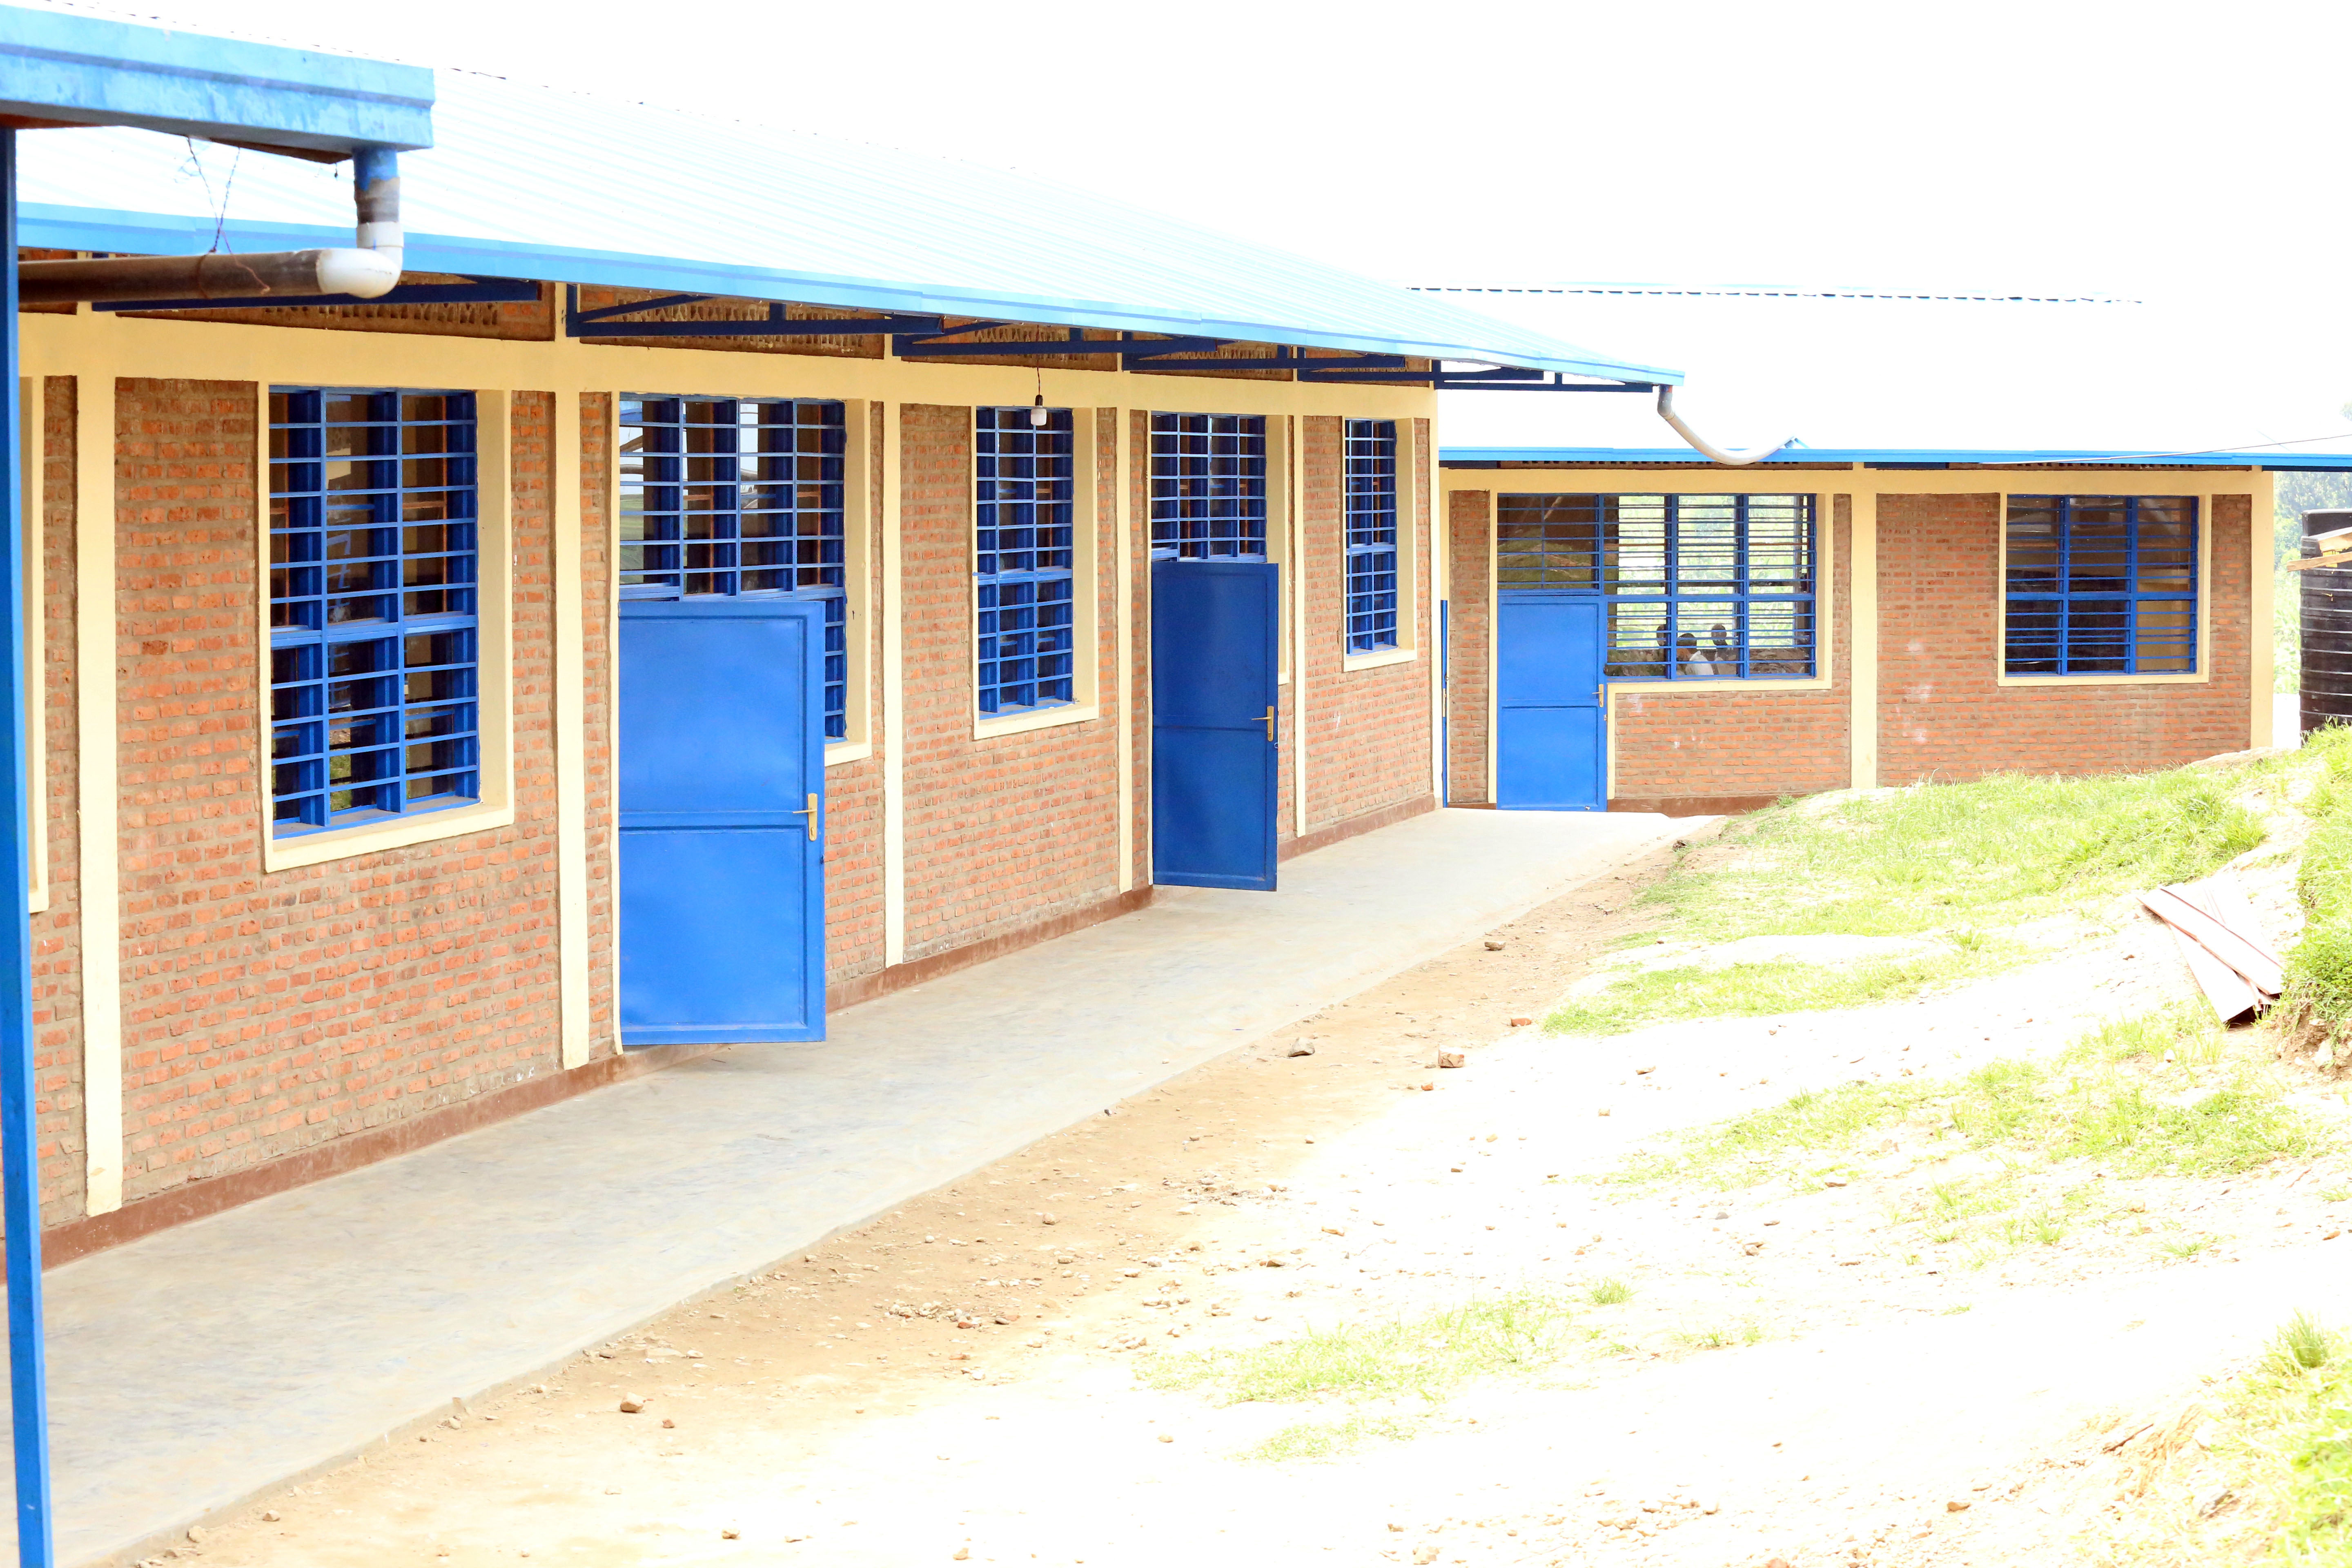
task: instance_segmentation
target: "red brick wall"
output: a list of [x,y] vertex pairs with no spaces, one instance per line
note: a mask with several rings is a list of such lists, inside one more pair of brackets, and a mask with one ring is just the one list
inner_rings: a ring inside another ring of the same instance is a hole
[[848,454],[846,462],[866,464],[867,507],[863,514],[845,517],[845,529],[863,542],[863,554],[852,551],[852,561],[864,561],[862,600],[854,593],[848,634],[853,648],[863,649],[868,731],[873,741],[872,756],[826,769],[825,883],[828,980],[835,984],[877,973],[884,967],[886,952],[883,773],[886,746],[878,606],[883,605],[882,471],[885,404],[867,404],[866,449]]
[[2000,687],[1997,625],[1999,497],[1980,495],[1882,496],[1879,504],[1880,686],[1879,774],[1882,784],[1973,778],[2004,769],[2075,774],[2168,766],[2250,744],[2251,658],[2250,506],[2245,498],[2221,498],[2214,503],[2207,591],[2211,679],[2196,684]]
[[31,918],[33,1010],[41,1213],[46,1226],[79,1217],[86,1208],[86,1152],[80,1019],[81,888],[79,861],[78,726],[76,671],[76,384],[70,377],[51,377],[43,382],[41,400],[25,412],[44,420],[45,458],[38,520],[45,583],[43,615],[47,812],[41,826],[47,851],[48,908]]
[[1489,601],[1493,560],[1492,495],[1488,492],[1457,491],[1451,495],[1447,685],[1447,763],[1452,803],[1475,805],[1489,802],[1488,734],[1492,656]]
[[1316,416],[1299,419],[1301,562],[1307,587],[1305,740],[1308,833],[1374,812],[1433,795],[1431,731],[1432,647],[1429,425],[1425,420],[1398,421],[1402,464],[1411,473],[1411,513],[1401,521],[1401,531],[1409,531],[1413,639],[1423,657],[1406,662],[1349,671],[1344,668],[1345,560],[1342,418]]
[[513,395],[515,825],[263,876],[256,561],[256,389],[250,383],[124,380],[117,416],[119,699],[125,1053],[126,1199],[229,1171],[555,1069],[557,1034],[550,570],[551,395]]
[[901,550],[905,724],[907,959],[916,961],[1079,910],[1117,894],[1117,782],[1115,636],[1109,463],[1097,464],[1095,675],[1102,718],[1010,735],[973,740],[971,410],[963,406],[906,405],[902,411]]
[[1770,797],[1845,787],[1851,782],[1851,498],[1838,495],[1828,507],[1832,593],[1816,634],[1830,643],[1829,689],[1789,690],[1761,680],[1741,686],[1675,691],[1667,683],[1617,683],[1611,689],[1614,766],[1611,799],[1633,803],[1712,797]]

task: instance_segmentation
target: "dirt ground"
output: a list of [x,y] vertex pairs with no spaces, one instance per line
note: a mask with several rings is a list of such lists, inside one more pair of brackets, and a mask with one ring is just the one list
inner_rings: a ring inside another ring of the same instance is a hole
[[[2063,1242],[1998,1250],[1931,1244],[1894,1208],[1953,1169],[1939,1151],[1898,1137],[1848,1184],[1795,1196],[1776,1186],[1708,1190],[1596,1183],[1646,1139],[1848,1079],[1947,1073],[1998,1056],[2051,1055],[2092,1025],[2189,994],[2187,973],[2160,933],[2126,910],[2053,961],[1923,1002],[1821,1014],[1667,1025],[1597,1041],[1547,1037],[1529,1026],[1609,942],[1651,917],[1626,905],[1664,856],[1578,891],[1462,948],[571,1363],[542,1384],[451,1415],[164,1553],[246,1568],[542,1560],[562,1564],[1296,1563],[1939,1565],[2084,1563],[2129,1513],[2133,1450],[2105,1451],[2114,1432],[2174,1415],[2297,1307],[2323,1305],[2352,1280],[2339,1157],[2213,1183],[2092,1175],[2100,1199]],[[1394,1430],[1324,1461],[1244,1457],[1285,1428],[1348,1419],[1340,1405],[1219,1402],[1210,1391],[1157,1391],[1135,1374],[1152,1355],[1295,1341],[1314,1326],[1383,1321],[1454,1306],[1501,1286],[1573,1297],[1584,1346],[1540,1376],[1477,1381],[1446,1400],[1367,1407]],[[2335,1089],[2292,1066],[2299,1100],[2347,1119]],[[1622,1303],[1588,1304],[1602,1279],[1631,1288]]]

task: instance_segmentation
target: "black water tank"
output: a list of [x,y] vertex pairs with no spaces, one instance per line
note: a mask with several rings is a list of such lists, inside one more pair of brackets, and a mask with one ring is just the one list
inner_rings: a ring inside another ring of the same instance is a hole
[[[2329,722],[2352,722],[2352,566],[2297,573],[2300,585],[2301,655],[2301,730],[2306,734]],[[2313,537],[2352,527],[2352,510],[2329,510],[2304,513],[2305,556],[2320,553]],[[2328,542],[2338,550],[2352,539]]]

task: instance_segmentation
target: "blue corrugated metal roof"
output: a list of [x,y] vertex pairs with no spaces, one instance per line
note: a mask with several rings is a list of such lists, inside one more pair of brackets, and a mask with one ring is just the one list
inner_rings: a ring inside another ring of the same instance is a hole
[[432,143],[433,72],[422,68],[48,11],[0,5],[0,114],[93,124],[141,126],[169,132],[345,153],[364,144],[414,150]]
[[[1785,450],[1765,460],[1770,466],[1834,463],[1882,468],[2001,467],[2037,464],[2254,468],[2268,471],[2352,471],[2352,453],[2265,454],[2257,452],[2212,452],[2190,454],[2140,454],[2054,449],[1815,448],[1800,447]],[[1502,463],[1547,462],[1632,465],[1667,464],[1696,468],[1715,466],[1690,448],[1444,447],[1439,454],[1442,467],[1486,467]]]
[[[1221,338],[1504,364],[1608,379],[1678,383],[1680,374],[1586,350],[1439,300],[1096,196],[1002,170],[441,71],[433,150],[404,158],[404,205],[411,270],[502,276]],[[185,159],[131,132],[78,132],[26,137],[20,196],[23,244],[69,248],[187,255],[211,247],[216,216],[204,184],[176,172]],[[350,190],[332,171],[248,155],[238,167],[223,232],[233,248],[253,250],[350,241]],[[213,168],[210,193],[222,190],[224,159]]]

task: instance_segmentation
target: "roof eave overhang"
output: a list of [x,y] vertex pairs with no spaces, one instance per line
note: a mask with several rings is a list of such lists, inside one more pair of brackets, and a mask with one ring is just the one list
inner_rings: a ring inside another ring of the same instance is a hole
[[0,117],[48,125],[126,125],[164,132],[332,154],[371,145],[409,151],[431,146],[435,79],[429,68],[215,37],[67,13],[0,6]]
[[[1470,342],[1432,341],[1298,327],[1275,321],[1217,318],[1109,300],[1069,300],[927,283],[794,272],[693,259],[551,247],[410,229],[405,264],[409,271],[516,278],[893,312],[1009,320],[1042,325],[1177,334],[1455,362],[1477,362],[1613,382],[1680,384],[1680,372],[1602,360],[1524,355]],[[27,204],[19,210],[21,244],[54,248],[163,255],[201,254],[214,247],[211,221],[190,216]],[[221,241],[229,249],[266,250],[347,243],[344,231],[321,226],[247,222],[230,224]],[[1018,345],[990,344],[974,351],[1018,354]]]

